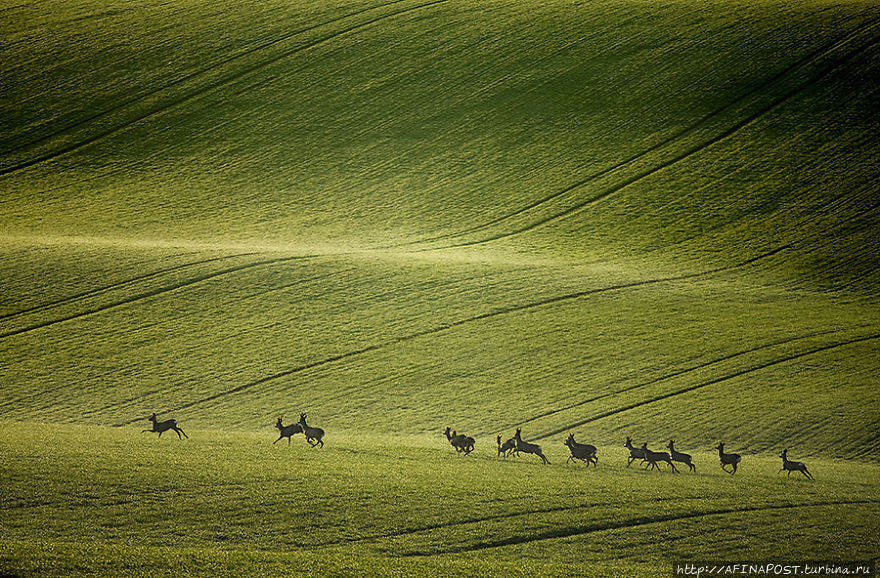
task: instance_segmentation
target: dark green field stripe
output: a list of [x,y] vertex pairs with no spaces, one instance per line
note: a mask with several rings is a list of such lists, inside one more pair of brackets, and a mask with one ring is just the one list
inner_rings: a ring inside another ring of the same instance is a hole
[[[730,271],[776,254],[790,247],[786,245],[746,260],[736,265],[718,268],[706,271],[662,278],[637,281],[611,286],[592,289],[554,297],[539,301],[492,311],[476,316],[447,323],[439,326],[392,339],[355,350],[297,366],[215,394],[165,410],[165,412],[182,410],[248,390],[260,385],[312,369],[380,350],[416,339],[437,334],[475,322],[481,321],[509,314],[518,313],[603,293],[635,288],[664,283],[694,279]],[[138,418],[116,424],[116,426],[128,425],[141,420]]]
[[[873,37],[870,41],[838,58],[832,59],[831,64],[814,76],[729,127],[710,139],[705,140],[666,160],[618,183],[584,201],[577,203],[562,211],[515,229],[489,236],[476,240],[445,245],[440,248],[451,248],[464,247],[487,243],[527,232],[569,216],[634,184],[672,166],[728,138],[823,79],[846,62],[874,46],[879,40]],[[830,47],[810,55],[762,86],[762,90],[796,69],[801,68],[819,56],[833,52],[851,42],[866,30],[876,27],[880,21],[875,20],[860,27],[843,39],[837,41]],[[640,154],[617,165],[577,183],[526,208],[473,229],[478,230],[525,212],[563,194],[579,188],[597,178],[631,163],[644,155]],[[663,142],[656,147],[649,148],[644,154],[671,143],[694,130],[716,115],[739,102],[734,101],[709,115],[675,137]],[[754,96],[757,92],[750,92],[744,98]],[[449,236],[459,236],[468,232],[466,231]]]
[[70,296],[60,300],[36,306],[11,313],[0,315],[0,321],[28,314],[53,308],[86,298],[96,296],[120,288],[160,276],[167,273],[213,262],[254,255],[258,253],[245,253],[233,255],[206,259],[183,264],[158,270],[105,286]]
[[[646,387],[722,363],[738,357],[807,339],[851,330],[854,328],[847,328],[814,332],[809,334],[782,339],[743,350],[714,359],[643,382],[617,390],[599,395],[562,407],[544,412],[519,422],[507,425],[503,429],[511,429],[563,412],[568,411],[599,400]],[[477,432],[477,435],[484,435],[491,432]],[[862,326],[858,328],[866,328],[869,326]]]
[[299,256],[270,259],[228,268],[185,280],[185,281],[139,293],[129,298],[118,300],[108,304],[95,307],[59,318],[28,326],[15,330],[0,334],[0,339],[18,335],[69,321],[80,319],[84,317],[110,310],[152,297],[226,275],[257,267],[280,263],[315,258],[311,255]]
[[[16,165],[0,169],[0,176],[4,176],[79,150],[98,141],[123,131],[138,123],[195,99],[284,59],[318,46],[336,38],[395,16],[444,3],[451,0],[434,0],[429,2],[391,12],[370,20],[353,25],[343,30],[334,32],[267,60],[247,67],[223,78],[218,81],[199,88],[139,115],[127,122],[100,132],[90,137]],[[351,17],[346,16],[321,25],[321,26]],[[392,5],[397,2],[393,2],[380,7]],[[367,11],[353,13],[360,14]]]
[[635,403],[604,412],[585,419],[574,422],[564,427],[555,429],[535,437],[538,440],[562,433],[574,428],[653,403],[713,385],[757,371],[841,347],[874,340],[880,339],[880,334],[876,334],[816,347],[805,351],[766,362],[720,377],[695,385],[684,388]]
[[0,154],[10,154],[58,137],[91,122],[107,116],[146,99],[183,84],[246,57],[268,49],[297,36],[351,17],[375,10],[405,1],[406,0],[393,0],[393,1],[352,12],[339,17],[291,32],[252,48],[246,50],[201,69],[133,98],[121,102],[117,105],[99,112],[38,138],[9,150],[0,152]]
[[617,521],[604,521],[578,526],[572,526],[535,533],[509,537],[504,539],[429,551],[405,552],[401,556],[428,556],[478,551],[493,548],[519,545],[554,539],[576,537],[604,531],[632,528],[654,524],[714,516],[732,515],[766,511],[845,506],[861,506],[873,504],[880,504],[879,500],[840,500],[810,503],[769,505],[749,506],[738,508],[721,508],[710,510],[655,516],[649,516]]
[[[368,541],[374,541],[405,536],[458,526],[464,526],[509,519],[525,516],[566,512],[572,512],[591,509],[597,505],[593,502],[572,505],[530,509],[503,513],[486,516],[474,517],[457,520],[452,520],[390,532],[365,536],[348,540],[343,539],[324,543],[320,547],[342,545]],[[655,497],[643,499],[645,504],[655,504],[663,502],[680,502],[707,499],[703,496],[691,496],[689,497]]]
[[641,151],[634,154],[627,158],[588,176],[562,189],[509,213],[472,227],[455,232],[410,242],[411,245],[458,237],[483,230],[489,227],[518,216],[588,184],[593,181],[621,169],[650,154],[678,141],[702,127],[712,120],[738,105],[757,95],[808,64],[865,31],[877,25],[880,19],[875,19],[854,29],[843,38],[832,41],[804,56],[788,67],[760,83],[755,87],[697,120],[693,123]]

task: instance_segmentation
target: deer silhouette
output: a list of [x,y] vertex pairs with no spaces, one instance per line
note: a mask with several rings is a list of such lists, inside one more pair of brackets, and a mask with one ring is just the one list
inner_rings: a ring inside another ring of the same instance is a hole
[[641,448],[637,448],[632,445],[632,439],[628,436],[624,445],[630,451],[630,455],[628,461],[627,468],[636,460],[645,460],[645,456],[644,452]]
[[696,472],[696,468],[692,461],[692,457],[688,454],[683,453],[679,452],[674,449],[674,440],[670,440],[667,447],[670,451],[672,461],[673,460],[688,465],[691,472]]
[[596,466],[598,465],[597,450],[595,446],[588,444],[582,444],[575,441],[573,434],[570,433],[567,439],[564,443],[569,449],[571,454],[567,460],[566,463],[572,460],[580,460],[586,462],[587,469],[592,462]]
[[648,466],[645,468],[654,469],[660,469],[656,462],[666,462],[672,469],[673,473],[678,473],[678,472],[671,460],[670,455],[666,452],[656,452],[652,451],[647,448],[647,443],[644,443],[641,449],[644,453],[644,459],[648,462]]
[[497,457],[507,457],[516,452],[516,442],[514,438],[510,438],[503,443],[501,441],[501,437],[499,434],[496,439],[497,447]]
[[539,445],[523,441],[521,437],[521,430],[519,427],[515,433],[514,437],[516,444],[516,450],[519,452],[536,455],[541,458],[544,464],[549,465],[550,463],[548,459],[543,455],[541,447]]
[[313,447],[319,444],[323,449],[324,443],[322,439],[325,434],[323,429],[315,427],[308,426],[306,422],[307,413],[301,413],[300,419],[298,423],[302,430],[308,443]]
[[473,451],[475,443],[474,438],[462,434],[458,434],[449,427],[447,427],[444,432],[445,435],[452,446],[456,449],[457,453],[463,453],[467,455]]
[[[724,444],[722,441],[717,447],[721,464],[721,468],[726,472],[732,475],[736,473],[737,469],[737,465],[742,459],[740,455],[732,453],[730,454],[724,453]],[[732,466],[732,471],[728,471],[725,466],[729,465]]]
[[776,473],[778,474],[785,470],[789,476],[792,471],[799,471],[806,477],[811,480],[814,479],[807,469],[806,465],[802,462],[788,460],[787,455],[788,449],[786,448],[780,455],[783,461],[782,468]]
[[288,437],[288,444],[290,445],[292,435],[299,433],[303,433],[303,427],[298,423],[296,423],[284,426],[282,422],[282,417],[278,417],[275,426],[280,432],[279,438],[274,441],[273,445],[285,437]]
[[158,433],[158,438],[161,438],[162,433],[169,430],[174,430],[177,434],[179,439],[182,439],[181,436],[188,438],[187,434],[177,426],[177,420],[171,419],[164,421],[158,422],[156,413],[154,413],[148,418],[152,423],[152,429],[144,429],[141,433],[147,432]]

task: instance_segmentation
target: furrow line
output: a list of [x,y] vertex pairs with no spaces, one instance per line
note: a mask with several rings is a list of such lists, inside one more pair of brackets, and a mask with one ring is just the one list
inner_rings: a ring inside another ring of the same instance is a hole
[[[594,173],[562,189],[508,213],[481,224],[455,232],[410,242],[414,244],[443,240],[477,232],[520,215],[584,186],[593,181],[623,168],[646,156],[667,146],[696,131],[710,121],[750,98],[757,95],[791,73],[801,68],[811,61],[830,51],[843,41],[837,40],[825,45],[804,56],[788,67],[765,80],[755,87],[678,131],[643,150]],[[876,20],[862,25],[847,34],[847,38],[852,37],[861,30],[876,25]]]
[[[473,246],[506,238],[530,231],[572,215],[632,185],[666,169],[728,138],[823,79],[840,66],[875,45],[878,39],[874,38],[865,44],[832,61],[828,67],[778,98],[737,122],[715,136],[693,146],[665,161],[638,173],[585,200],[557,213],[512,230],[485,237],[477,240],[445,245],[441,249]],[[631,159],[571,186],[529,207],[534,208],[550,200],[580,187],[643,156],[640,154]],[[846,44],[856,37],[856,31],[823,52],[828,53]],[[710,118],[716,115],[717,111],[693,127],[682,131],[679,137],[691,132]],[[493,224],[529,210],[525,208],[509,216],[496,219]],[[859,28],[858,32],[865,28],[872,28],[878,25],[878,21],[874,21]],[[664,146],[676,139],[671,139],[659,146]],[[655,146],[643,153],[653,152]],[[486,224],[475,229],[481,229],[490,225]],[[453,236],[459,236],[464,233],[458,233]]]
[[160,276],[164,274],[199,265],[230,259],[254,255],[258,253],[244,253],[201,260],[161,269],[102,287],[77,294],[49,303],[36,306],[11,313],[0,315],[0,321],[26,314],[45,310],[57,307],[83,299],[99,295],[116,289]]
[[757,371],[841,347],[873,340],[880,339],[880,334],[875,334],[825,345],[763,363],[695,385],[657,396],[598,414],[594,416],[572,423],[564,427],[547,432],[535,437],[538,440],[562,433],[571,429],[656,402],[664,400],[713,385]]
[[305,256],[286,257],[261,261],[228,268],[171,285],[145,291],[133,296],[110,303],[48,321],[31,325],[15,330],[0,334],[0,339],[11,337],[65,322],[80,319],[84,317],[103,312],[134,303],[138,301],[159,295],[229,274],[257,267],[279,263],[314,258],[314,254]]
[[420,551],[402,553],[402,557],[429,556],[479,551],[489,549],[520,545],[555,539],[577,537],[605,531],[640,527],[655,524],[715,516],[732,515],[766,511],[783,510],[801,508],[816,508],[840,506],[860,506],[872,504],[880,504],[880,500],[843,500],[794,504],[760,505],[737,508],[720,508],[704,511],[681,513],[650,517],[643,517],[619,521],[607,521],[546,531],[530,535],[513,536],[505,539],[484,542],[477,544],[451,547],[428,552]]
[[[597,289],[553,298],[542,301],[489,312],[385,341],[358,349],[311,362],[255,380],[227,390],[165,410],[167,412],[175,412],[213,401],[224,397],[242,392],[272,381],[316,368],[384,349],[396,345],[423,337],[434,335],[474,322],[489,319],[503,315],[524,311],[588,295],[666,281],[665,279],[638,282],[617,286]],[[114,425],[118,427],[132,424],[140,420],[128,420]]]
[[[434,335],[471,323],[514,313],[518,313],[598,294],[702,277],[731,270],[754,262],[783,250],[785,246],[754,257],[739,264],[705,271],[662,278],[637,281],[606,287],[597,288],[549,298],[540,301],[513,306],[488,312],[396,338],[305,364],[202,398],[168,410],[177,411],[212,401],[241,392],[277,379],[290,376],[305,371],[379,350],[423,337]],[[120,426],[128,425],[137,420],[129,420],[115,425]]]
[[191,101],[293,55],[303,52],[360,29],[365,28],[386,19],[402,14],[448,2],[451,0],[433,0],[433,1],[401,9],[329,34],[267,60],[235,72],[215,82],[194,90],[137,116],[129,121],[102,131],[92,136],[37,157],[0,170],[0,176],[4,176],[74,152],[127,129],[147,119],[160,114]]
[[[506,426],[502,429],[511,429],[563,412],[568,411],[599,400],[646,387],[722,363],[752,353],[820,336],[833,334],[854,329],[852,328],[818,331],[804,335],[782,339],[733,353],[661,376],[653,379],[617,390],[592,397],[560,408],[550,410],[522,421]],[[487,435],[489,431],[477,432],[477,435]],[[868,324],[855,328],[869,328]]]
[[[390,532],[361,537],[348,540],[342,539],[319,544],[318,548],[401,537],[457,526],[463,526],[533,515],[548,514],[560,512],[570,512],[595,508],[596,503],[585,503],[571,506],[561,506],[535,509],[448,521]],[[687,496],[683,497],[661,497],[645,499],[645,503],[656,503],[672,501],[679,502],[683,501],[703,499],[703,496]]]
[[191,73],[157,88],[146,92],[134,98],[127,99],[112,107],[99,112],[40,137],[1,153],[6,155],[14,153],[60,136],[89,123],[104,117],[175,87],[196,79],[201,76],[233,63],[238,60],[270,48],[297,36],[334,23],[365,13],[405,1],[406,0],[393,0],[393,1],[349,13],[342,16],[288,33],[274,39],[221,60],[211,65]]
[[186,75],[173,81],[138,96],[121,102],[115,106],[106,109],[40,137],[1,153],[6,155],[17,152],[60,136],[91,122],[108,116],[125,108],[170,89],[183,84],[236,61],[240,59],[270,48],[297,36],[354,16],[401,2],[406,0],[394,0],[394,1],[357,11],[289,33],[221,60],[211,65]]

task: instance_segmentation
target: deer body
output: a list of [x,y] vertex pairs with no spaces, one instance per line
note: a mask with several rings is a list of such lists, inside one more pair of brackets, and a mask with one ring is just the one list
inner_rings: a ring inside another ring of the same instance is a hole
[[307,414],[302,412],[298,424],[305,436],[308,443],[313,447],[319,444],[323,448],[324,444],[322,440],[325,432],[320,428],[308,426],[306,422]]
[[656,452],[652,451],[647,448],[647,443],[644,443],[641,449],[644,453],[644,459],[648,462],[650,469],[660,469],[656,462],[664,462],[671,466],[673,472],[678,474],[678,472],[671,460],[670,455],[666,452]]
[[303,432],[302,426],[298,423],[288,425],[284,426],[282,422],[282,417],[279,417],[276,422],[275,426],[280,432],[279,438],[274,441],[273,445],[286,436],[288,439],[288,444],[290,445],[292,435]]
[[526,442],[521,439],[521,429],[518,428],[515,433],[514,440],[515,438],[517,452],[532,454],[536,455],[541,458],[544,464],[550,464],[549,460],[543,455],[541,446],[532,443]]
[[501,436],[499,435],[496,440],[498,451],[497,457],[507,457],[516,451],[516,442],[514,438],[510,438],[502,444],[501,440]]
[[474,449],[475,442],[474,438],[452,431],[451,428],[447,427],[444,433],[451,445],[456,449],[457,453],[462,453],[463,451],[466,456]]
[[[717,447],[721,464],[721,468],[726,472],[732,475],[736,473],[737,469],[737,465],[742,459],[740,455],[731,453],[731,454],[724,453],[724,443],[719,443],[718,447]],[[725,466],[729,465],[732,466],[732,471],[728,471]]]
[[568,438],[564,443],[569,449],[571,454],[566,463],[572,460],[580,460],[586,462],[587,469],[592,462],[596,467],[598,463],[597,455],[597,449],[594,445],[577,443],[574,439],[573,434],[569,434]]
[[696,472],[695,466],[692,462],[692,457],[688,454],[677,452],[674,448],[674,440],[670,440],[667,448],[670,450],[671,458],[674,461],[687,464],[689,467],[691,472]]
[[787,460],[787,449],[785,449],[779,457],[781,457],[783,461],[783,467],[776,473],[778,474],[785,470],[789,476],[792,471],[798,471],[802,473],[809,479],[814,479],[812,475],[808,471],[806,465],[802,462]]
[[148,429],[142,430],[142,433],[147,432],[158,433],[158,438],[161,438],[162,433],[169,430],[174,430],[177,434],[179,439],[181,439],[181,433],[185,437],[189,438],[182,429],[177,426],[177,422],[175,419],[171,419],[164,421],[158,422],[156,413],[154,413],[148,418],[152,423],[152,429]]
[[643,450],[632,445],[632,439],[628,436],[624,445],[630,451],[630,455],[627,466],[628,467],[636,460],[645,460],[645,455]]

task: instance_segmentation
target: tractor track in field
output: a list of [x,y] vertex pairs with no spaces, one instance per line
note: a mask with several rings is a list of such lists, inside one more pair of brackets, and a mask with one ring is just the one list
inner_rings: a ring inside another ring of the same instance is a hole
[[79,293],[56,301],[35,306],[6,314],[0,315],[0,322],[26,314],[40,312],[71,303],[75,301],[96,296],[137,283],[158,277],[164,274],[204,264],[259,254],[254,252],[205,259],[161,269],[102,287]]
[[539,440],[562,433],[574,428],[653,403],[697,390],[767,368],[838,348],[874,340],[880,339],[880,332],[872,335],[862,336],[839,342],[827,344],[765,362],[697,384],[659,395],[634,403],[603,412],[542,434],[533,439]]
[[[594,396],[556,409],[550,410],[513,424],[507,425],[503,429],[509,429],[514,428],[595,402],[604,399],[643,388],[668,380],[680,377],[745,355],[794,343],[803,340],[852,330],[853,328],[818,331],[803,335],[788,337],[739,351],[689,367],[617,390]],[[478,431],[475,435],[488,435],[490,431]],[[867,328],[871,326],[861,326],[857,328]]]
[[315,258],[315,255],[304,255],[300,256],[282,257],[248,263],[219,270],[175,283],[144,291],[132,296],[102,305],[92,307],[85,310],[47,321],[36,323],[0,334],[0,339],[6,338],[53,326],[54,325],[78,319],[124,306],[146,299],[184,288],[216,278],[246,270],[267,265]]
[[[228,74],[218,80],[193,89],[186,93],[159,104],[122,123],[103,130],[91,136],[28,160],[0,169],[0,176],[5,176],[76,151],[127,129],[145,120],[202,96],[287,58],[358,30],[399,15],[445,3],[451,0],[433,0],[428,2],[402,8],[327,34],[271,57]],[[406,0],[395,0],[390,2],[353,12],[303,29],[248,50],[147,93],[59,130],[28,145],[15,148],[13,152],[56,138],[86,124],[107,116],[125,108],[142,102],[165,91],[226,66],[244,57],[272,47],[304,33],[313,31],[373,11],[399,4]]]
[[[561,506],[524,510],[456,520],[450,520],[422,526],[378,534],[369,535],[347,540],[343,539],[321,543],[317,548],[352,544],[401,537],[459,526],[463,526],[516,518],[518,517],[563,512],[572,512],[582,510],[588,510],[596,507],[596,503],[592,502],[574,505]],[[687,496],[683,497],[665,497],[649,498],[644,500],[644,504],[653,504],[663,502],[677,502],[706,499],[704,496]]]
[[[667,277],[634,281],[611,286],[601,287],[553,297],[534,302],[502,308],[387,340],[350,351],[302,364],[226,390],[164,410],[166,412],[178,411],[206,403],[248,390],[272,381],[338,362],[353,358],[421,338],[435,335],[475,322],[491,319],[504,315],[520,313],[599,294],[660,284],[702,278],[716,274],[729,272],[752,264],[791,248],[793,244],[786,244],[733,265],[715,268],[710,270]],[[131,420],[113,425],[120,426],[128,425],[138,420]],[[840,343],[826,348],[847,344]],[[879,335],[870,337],[870,339],[880,337]]]
[[[846,35],[806,55],[787,68],[764,81],[756,87],[655,144],[583,179],[514,211],[479,225],[456,232],[410,242],[410,244],[420,244],[456,238],[481,231],[545,205],[600,178],[625,168],[650,154],[677,142],[705,126],[708,122],[739,105],[749,106],[746,101],[762,95],[765,90],[787,77],[799,72],[813,62],[830,55],[879,25],[880,19],[875,19],[857,27]],[[646,169],[617,183],[588,199],[575,204],[564,210],[515,229],[475,240],[446,245],[441,248],[465,247],[502,239],[529,231],[576,213],[632,185],[688,158],[738,132],[793,97],[816,84],[843,64],[875,45],[880,39],[872,38],[857,48],[832,60],[823,70],[725,129],[713,137],[696,144],[666,160]]]
[[420,551],[404,552],[398,555],[405,557],[428,556],[476,552],[489,549],[521,545],[549,540],[586,536],[598,532],[636,528],[655,524],[716,516],[744,514],[769,511],[780,511],[804,508],[821,508],[843,506],[861,506],[880,503],[879,500],[842,500],[795,504],[759,505],[736,508],[718,508],[710,510],[654,516],[647,516],[617,521],[610,520],[549,530],[532,534],[527,534],[491,541],[486,541],[475,544],[443,548],[431,551]]

